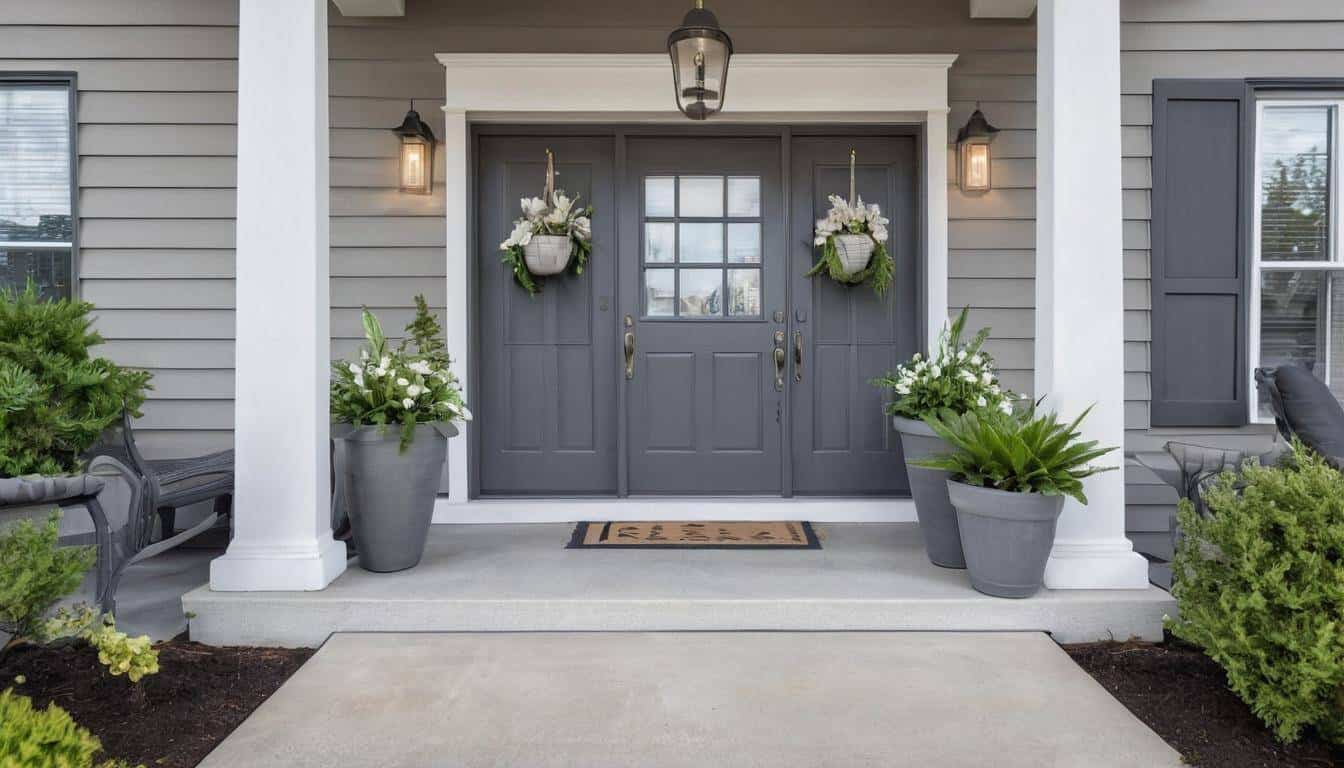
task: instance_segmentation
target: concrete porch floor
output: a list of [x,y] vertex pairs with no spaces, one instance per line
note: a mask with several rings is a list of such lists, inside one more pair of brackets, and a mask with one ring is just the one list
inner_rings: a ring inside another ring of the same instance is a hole
[[1176,609],[1170,594],[1156,588],[1122,591],[1044,590],[1028,600],[997,599],[973,591],[964,571],[941,569],[926,561],[918,526],[914,524],[820,524],[821,550],[567,550],[572,524],[432,526],[426,554],[418,567],[395,574],[371,574],[354,565],[321,592],[217,593],[204,586],[183,596],[192,639],[211,644],[318,646],[333,632],[646,631],[743,630],[839,631],[849,630],[1045,631],[1060,643],[1129,638],[1162,639],[1162,617]]

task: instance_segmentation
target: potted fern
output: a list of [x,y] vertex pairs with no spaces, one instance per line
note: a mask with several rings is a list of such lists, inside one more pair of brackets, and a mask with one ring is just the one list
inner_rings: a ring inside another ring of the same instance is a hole
[[411,338],[391,348],[376,317],[367,308],[362,312],[366,341],[357,361],[335,362],[331,384],[332,435],[344,444],[341,476],[360,566],[374,572],[399,571],[415,566],[422,557],[447,449],[447,440],[459,433],[455,422],[469,421],[472,415],[465,405],[437,324],[422,295],[416,297],[417,315],[406,329]]
[[926,360],[920,353],[872,384],[887,389],[892,399],[887,410],[900,437],[905,466],[927,555],[935,565],[950,568],[966,568],[956,515],[948,495],[947,472],[923,467],[916,462],[951,451],[950,446],[922,421],[926,416],[944,411],[960,414],[987,409],[1011,412],[1014,395],[999,386],[992,357],[981,348],[989,333],[986,327],[967,343],[961,340],[969,312],[964,308],[955,321],[940,334],[937,347]]
[[1034,407],[1020,414],[984,409],[963,414],[946,411],[924,417],[927,424],[954,449],[951,453],[919,461],[918,466],[948,472],[947,488],[955,513],[972,587],[983,593],[1005,598],[1026,598],[1042,587],[1045,566],[1054,542],[1057,521],[1067,495],[1086,505],[1082,479],[1116,467],[1095,467],[1090,464],[1115,449],[1082,439],[1078,427],[1091,408],[1069,424],[1061,423],[1054,412],[1039,414]]

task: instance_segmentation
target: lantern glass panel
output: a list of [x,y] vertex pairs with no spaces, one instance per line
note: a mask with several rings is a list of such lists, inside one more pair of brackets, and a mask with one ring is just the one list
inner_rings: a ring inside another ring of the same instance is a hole
[[960,166],[960,178],[963,191],[986,191],[991,189],[991,155],[988,143],[977,141],[967,141],[962,144],[960,152],[961,159]]
[[671,47],[674,64],[674,80],[677,98],[682,109],[690,116],[700,119],[720,110],[723,100],[729,49],[723,41],[714,37],[692,35],[674,42]]
[[432,146],[421,137],[404,137],[402,141],[400,165],[401,187],[402,191],[419,194],[430,194],[432,187]]

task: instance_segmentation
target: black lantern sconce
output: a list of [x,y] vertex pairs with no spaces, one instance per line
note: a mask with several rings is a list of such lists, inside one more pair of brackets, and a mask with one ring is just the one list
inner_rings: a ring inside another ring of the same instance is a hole
[[985,192],[992,189],[991,159],[991,145],[999,130],[990,124],[980,110],[979,104],[957,136],[958,161],[958,181],[962,192]]
[[725,92],[729,61],[733,51],[731,39],[720,27],[715,14],[703,8],[703,0],[695,0],[695,6],[685,15],[681,26],[668,36],[668,49],[673,68],[675,90],[678,107],[683,114],[694,120],[704,120],[722,109]]
[[402,192],[425,195],[433,194],[433,168],[436,139],[429,125],[422,121],[412,102],[402,124],[392,129],[395,134],[400,137],[399,186]]

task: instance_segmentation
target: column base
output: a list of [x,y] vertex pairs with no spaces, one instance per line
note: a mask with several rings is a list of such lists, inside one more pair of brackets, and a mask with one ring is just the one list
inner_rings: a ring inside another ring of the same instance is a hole
[[346,545],[327,536],[327,540],[299,545],[253,544],[235,540],[224,555],[212,561],[210,565],[210,588],[215,591],[321,591],[347,568]]
[[1089,539],[1057,540],[1047,562],[1044,578],[1045,587],[1051,589],[1146,589],[1150,586],[1148,562],[1143,556],[1133,550],[1132,543],[1126,538],[1114,539]]

